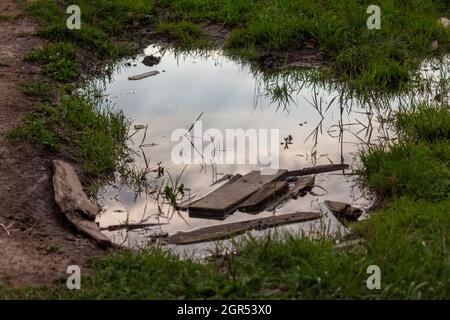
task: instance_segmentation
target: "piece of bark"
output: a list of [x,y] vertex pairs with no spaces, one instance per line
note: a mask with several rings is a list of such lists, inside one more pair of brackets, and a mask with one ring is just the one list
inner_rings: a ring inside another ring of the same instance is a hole
[[61,160],[54,160],[53,163],[54,170],[53,181],[55,201],[62,212],[76,211],[82,213],[92,220],[94,220],[96,216],[100,211],[100,208],[91,202],[83,190],[81,183],[73,167],[68,163]]
[[227,183],[189,206],[189,212],[198,215],[204,214],[208,216],[222,216],[235,211],[240,204],[258,190],[262,186],[266,184],[282,178],[287,175],[287,170],[278,170],[275,174],[269,175],[261,175],[261,171],[253,171],[232,183]]
[[83,215],[94,218],[99,211],[98,207],[90,202],[83,190],[79,179],[73,167],[69,164],[61,160],[54,160],[53,163],[54,170],[53,181],[54,194],[55,202],[71,224],[80,232],[90,237],[103,246],[112,246],[112,241],[103,234],[102,234],[98,225],[94,221],[86,219]]
[[334,171],[344,170],[349,168],[349,165],[345,164],[329,164],[327,165],[320,165],[313,167],[309,167],[297,170],[290,170],[288,173],[289,176],[300,176],[316,174]]
[[322,215],[320,213],[310,212],[300,212],[288,214],[278,215],[269,217],[244,221],[219,225],[206,227],[186,232],[179,232],[168,237],[166,241],[170,244],[175,244],[179,245],[225,239],[244,232],[255,229],[259,230],[270,227],[287,224],[297,223],[319,219]]
[[262,208],[268,202],[272,200],[276,200],[276,197],[285,192],[289,189],[289,183],[286,181],[276,181],[265,184],[257,191],[241,204],[240,204],[238,209],[245,212],[254,212]]
[[111,240],[105,235],[101,232],[99,226],[94,222],[90,220],[83,218],[80,214],[75,211],[63,212],[71,224],[80,232],[90,237],[95,241],[102,246],[107,247],[113,246]]
[[144,73],[141,74],[128,77],[128,80],[140,80],[149,77],[154,76],[159,74],[159,71],[152,71]]
[[278,206],[294,197],[298,196],[299,193],[309,189],[314,185],[315,179],[314,177],[300,177],[294,184],[294,185],[290,190],[271,205],[264,210],[271,211],[272,211],[278,207]]
[[356,208],[347,203],[335,201],[331,201],[327,200],[324,203],[331,212],[340,220],[342,219],[346,221],[357,221],[358,219],[362,214],[362,210],[358,208]]

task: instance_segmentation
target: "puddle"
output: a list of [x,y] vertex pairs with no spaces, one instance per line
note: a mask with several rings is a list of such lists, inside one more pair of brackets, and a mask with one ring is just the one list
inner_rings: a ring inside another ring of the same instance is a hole
[[[103,83],[106,99],[125,111],[125,115],[131,119],[138,130],[132,126],[130,148],[136,152],[128,165],[142,170],[164,167],[164,177],[157,178],[156,171],[146,175],[147,183],[156,188],[171,182],[169,176],[190,189],[185,195],[202,195],[212,190],[210,185],[225,174],[245,173],[260,169],[259,165],[232,164],[211,166],[207,158],[202,164],[176,165],[171,158],[172,149],[180,142],[170,140],[173,130],[183,128],[188,129],[200,115],[204,131],[213,128],[223,131],[227,129],[279,129],[279,140],[280,169],[297,169],[321,164],[346,163],[352,167],[348,170],[316,175],[315,186],[310,193],[291,202],[276,210],[276,214],[304,211],[322,212],[325,216],[319,221],[288,225],[281,228],[295,232],[306,232],[319,231],[331,234],[346,231],[322,203],[326,200],[343,201],[364,209],[372,205],[370,197],[366,197],[356,184],[352,170],[358,167],[357,151],[362,145],[383,143],[390,134],[379,121],[379,115],[387,116],[396,109],[402,100],[396,97],[383,101],[361,103],[358,99],[344,98],[339,90],[290,78],[294,74],[288,74],[284,81],[255,73],[252,69],[214,51],[208,55],[180,54],[160,51],[158,47],[149,46],[144,53],[162,57],[159,64],[149,67],[141,63],[144,54],[133,60],[127,60],[114,73],[108,83]],[[262,212],[256,215],[236,212],[222,221],[189,217],[188,212],[174,212],[171,206],[158,200],[155,193],[147,192],[136,193],[136,188],[118,179],[116,183],[107,186],[100,192],[99,197],[105,211],[98,219],[101,227],[124,223],[155,222],[168,223],[159,227],[141,230],[105,232],[114,242],[133,247],[144,246],[149,240],[149,235],[161,232],[172,233],[215,224],[233,222],[270,216],[274,212]],[[160,71],[158,75],[136,81],[129,81],[128,77],[153,70]],[[180,252],[205,249],[210,243],[175,247]],[[286,148],[281,144],[288,135],[292,136],[292,143]],[[436,76],[432,66],[426,65],[423,70],[431,73],[428,77]]]

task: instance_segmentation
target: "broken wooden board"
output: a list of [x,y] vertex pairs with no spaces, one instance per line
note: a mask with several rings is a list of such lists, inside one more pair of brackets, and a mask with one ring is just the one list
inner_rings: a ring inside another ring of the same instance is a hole
[[128,77],[128,80],[140,80],[149,77],[154,76],[159,74],[159,71],[152,71],[148,72],[141,74]]
[[[203,198],[198,199],[194,199],[192,196],[190,199],[187,199],[179,204],[176,205],[174,209],[184,211],[188,210],[189,206],[193,205],[193,204],[202,199]],[[223,185],[232,183],[236,181],[242,177],[242,175],[238,174],[234,174],[236,175],[230,175],[231,177]],[[217,181],[210,185],[212,186],[217,183]],[[222,182],[224,181],[223,179]]]
[[105,247],[109,247],[113,245],[110,239],[105,235],[101,232],[99,226],[93,221],[85,219],[76,212],[74,211],[63,212],[68,220],[79,232],[88,236],[94,240],[100,245]]
[[285,192],[289,189],[289,183],[286,181],[275,181],[266,184],[263,186],[246,200],[239,205],[238,209],[245,212],[253,212],[257,211],[263,207],[267,202],[276,200],[276,197]]
[[357,221],[360,216],[361,216],[363,211],[361,209],[357,208],[354,207],[347,203],[335,201],[326,200],[324,203],[329,210],[335,215],[338,220],[353,221]]
[[264,210],[268,211],[272,211],[275,210],[278,206],[294,197],[298,196],[299,193],[308,189],[312,188],[313,184],[314,186],[315,178],[313,177],[299,177],[297,181],[295,182],[293,187],[285,194],[278,199],[271,205]]
[[95,218],[95,215],[99,212],[99,208],[90,202],[83,190],[79,179],[73,167],[68,163],[61,160],[54,160],[53,163],[54,168],[53,183],[55,202],[71,224],[80,232],[90,237],[103,246],[111,246],[112,242],[105,235],[101,233],[99,226],[93,221],[86,219],[83,214],[91,218]]
[[202,214],[209,216],[225,215],[237,209],[238,205],[240,204],[254,193],[265,184],[281,179],[287,175],[287,170],[278,170],[275,174],[269,175],[261,175],[261,171],[253,171],[232,183],[227,183],[221,187],[195,202],[188,207],[189,213],[198,216]]
[[313,167],[309,167],[297,170],[290,170],[288,174],[290,176],[300,176],[316,174],[334,171],[349,169],[349,165],[345,164],[329,164],[327,165],[320,165]]
[[54,160],[53,163],[54,170],[53,181],[55,201],[61,210],[62,212],[77,211],[83,213],[92,220],[94,220],[96,216],[100,211],[100,208],[92,203],[84,192],[80,181],[73,167],[68,163],[61,160]]
[[167,239],[167,243],[180,245],[187,244],[210,241],[225,239],[242,233],[246,231],[257,229],[259,230],[280,225],[304,222],[318,219],[321,217],[321,213],[309,212],[297,212],[299,213],[294,213],[279,215],[263,218],[225,224],[206,227],[187,232],[179,232],[168,237]]

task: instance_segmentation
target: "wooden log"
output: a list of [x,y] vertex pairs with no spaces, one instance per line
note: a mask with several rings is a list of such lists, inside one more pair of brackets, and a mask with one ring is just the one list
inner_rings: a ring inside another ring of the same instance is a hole
[[278,170],[275,174],[269,175],[261,175],[261,171],[253,171],[232,183],[226,183],[221,187],[204,197],[189,206],[189,213],[198,216],[204,214],[207,216],[223,216],[237,209],[238,205],[240,204],[254,193],[265,184],[281,179],[287,175],[287,170]]
[[278,196],[282,193],[286,192],[289,188],[289,183],[286,181],[275,181],[266,184],[257,191],[241,204],[240,204],[238,209],[245,212],[253,212],[257,211],[263,207],[268,202],[272,200],[275,201],[277,196]]
[[290,170],[288,174],[290,176],[300,176],[316,174],[334,171],[349,169],[349,165],[345,164],[330,164],[328,165],[321,165],[313,167],[309,167],[297,170]]
[[264,210],[271,211],[275,209],[281,204],[289,200],[293,197],[297,197],[299,193],[306,190],[310,188],[314,185],[315,179],[314,177],[300,177],[295,183],[293,187],[285,194],[281,197],[275,202]]
[[96,215],[100,212],[100,208],[92,203],[84,192],[80,181],[73,167],[68,163],[61,160],[54,160],[53,163],[54,170],[53,181],[55,201],[61,210],[62,212],[77,211],[85,215],[94,221]]
[[141,74],[128,77],[128,80],[140,80],[151,76],[155,76],[155,75],[159,74],[159,71],[151,71],[149,72],[148,72]]
[[335,215],[338,220],[343,221],[357,221],[360,216],[362,215],[362,211],[360,208],[356,208],[347,203],[335,201],[331,201],[327,200],[324,203],[331,212]]
[[259,230],[270,227],[287,224],[298,223],[318,219],[321,217],[321,213],[309,212],[299,212],[297,213],[293,213],[273,216],[269,217],[238,222],[212,226],[202,228],[186,232],[179,232],[168,237],[166,243],[179,245],[224,239],[240,234],[246,231],[257,229]]
[[86,219],[83,215],[93,219],[99,211],[98,207],[90,202],[83,190],[79,179],[73,167],[69,164],[61,160],[54,160],[53,163],[54,170],[53,181],[54,194],[55,202],[71,224],[80,232],[90,237],[103,246],[111,246],[113,242],[103,234],[102,234],[98,225],[94,221]]

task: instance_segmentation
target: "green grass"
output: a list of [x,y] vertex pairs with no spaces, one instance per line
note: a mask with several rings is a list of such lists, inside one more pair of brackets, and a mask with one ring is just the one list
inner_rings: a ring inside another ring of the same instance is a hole
[[44,103],[35,109],[34,113],[25,118],[24,123],[12,131],[11,136],[15,140],[32,142],[47,146],[52,151],[64,151],[83,163],[84,172],[89,176],[96,177],[110,174],[114,171],[125,153],[128,128],[128,121],[121,111],[116,110],[102,106],[100,100],[93,94],[88,93],[75,95],[68,95],[63,93],[59,104]]
[[50,102],[54,95],[54,91],[55,91],[51,83],[45,82],[41,80],[34,80],[32,81],[25,82],[21,84],[22,90],[25,95],[37,98],[42,102]]
[[[116,252],[94,263],[94,275],[82,279],[81,291],[68,291],[63,283],[55,287],[36,290],[26,289],[24,294],[36,298],[91,299],[269,299],[448,299],[450,284],[447,249],[449,241],[448,227],[450,223],[450,201],[433,204],[422,201],[417,202],[402,197],[357,228],[356,234],[367,239],[367,244],[350,249],[340,250],[334,249],[331,242],[324,240],[313,241],[281,233],[257,240],[248,238],[236,243],[237,255],[230,255],[225,260],[220,258],[204,263],[181,259],[165,250],[155,247],[138,252],[124,251]],[[366,272],[369,265],[378,265],[381,270],[381,290],[369,290],[365,283],[369,276]],[[14,297],[21,294],[15,291],[0,290],[0,297]]]
[[186,49],[192,48],[199,49],[203,49],[211,46],[210,38],[209,40],[208,37],[202,30],[199,26],[187,21],[182,21],[177,23],[163,22],[159,22],[157,29],[160,33],[165,35],[172,39],[177,40],[179,45],[181,45]]
[[[27,6],[27,12],[37,18],[40,24],[39,34],[49,40],[61,42],[68,42],[74,44],[78,47],[89,50],[89,53],[100,59],[113,59],[130,53],[128,46],[119,37],[126,38],[126,36],[131,36],[135,28],[132,28],[133,23],[149,23],[154,7],[154,1],[150,0],[122,0],[112,1],[106,0],[92,1],[86,0],[64,1],[38,0]],[[69,5],[78,5],[81,10],[81,29],[77,30],[71,30],[67,28],[66,23],[68,16],[64,11]]]
[[32,50],[26,57],[26,61],[40,63],[43,73],[56,80],[63,82],[71,82],[77,79],[80,75],[78,58],[76,49],[72,44],[63,42],[45,44],[42,48]]
[[378,1],[382,13],[380,30],[369,30],[366,25],[366,21],[369,16],[366,12],[367,8],[373,2],[356,0],[346,1],[339,0],[327,1],[303,0],[296,1],[284,0],[277,1],[263,0],[252,1],[208,0],[162,0],[157,3],[164,8],[166,13],[164,19],[173,23],[186,23],[190,29],[193,22],[202,25],[212,22],[225,25],[232,31],[225,45],[229,51],[240,54],[249,53],[253,59],[256,52],[277,51],[294,51],[302,46],[305,41],[315,41],[330,59],[333,76],[350,83],[359,90],[401,88],[405,86],[422,59],[434,55],[429,50],[429,44],[433,38],[437,38],[441,46],[435,54],[439,55],[445,52],[450,38],[450,32],[446,31],[437,23],[437,19],[449,13],[448,1],[439,1],[421,0],[412,2],[388,0]]
[[426,199],[432,201],[447,199],[450,194],[450,150],[449,146],[450,118],[447,105],[438,106],[421,104],[411,110],[398,112],[394,121],[399,137],[398,141],[387,148],[379,147],[370,147],[362,152],[361,157],[363,168],[361,173],[363,184],[376,193],[384,197],[403,196],[408,196],[414,199]]

